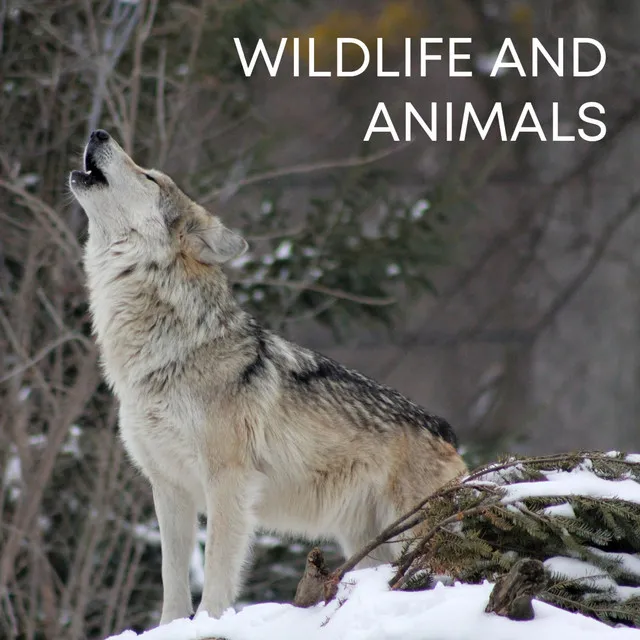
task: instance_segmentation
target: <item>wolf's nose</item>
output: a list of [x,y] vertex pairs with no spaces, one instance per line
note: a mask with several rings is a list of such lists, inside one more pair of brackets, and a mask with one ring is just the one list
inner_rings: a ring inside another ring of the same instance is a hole
[[109,135],[105,130],[99,129],[98,130],[94,130],[90,135],[90,139],[93,140],[97,141],[104,142],[108,140],[110,136]]

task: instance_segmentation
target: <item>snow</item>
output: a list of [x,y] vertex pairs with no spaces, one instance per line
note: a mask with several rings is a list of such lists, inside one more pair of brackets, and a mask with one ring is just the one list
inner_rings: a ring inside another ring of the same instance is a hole
[[640,579],[640,556],[627,553],[608,552],[595,548],[590,548],[590,551],[608,560],[615,562],[619,565],[621,570],[628,574],[636,576]]
[[20,497],[22,492],[21,487],[23,481],[21,461],[14,446],[11,447],[11,452],[7,461],[3,476],[3,484],[7,491],[8,497],[11,502],[17,502]]
[[160,534],[156,523],[142,524],[144,523],[139,523],[134,526],[134,532],[137,537],[153,545],[160,545]]
[[256,544],[265,548],[271,548],[276,547],[282,544],[282,540],[279,537],[267,534],[260,534],[256,539]]
[[542,512],[546,515],[569,518],[575,519],[575,513],[571,504],[567,503],[563,503],[558,505],[546,507]]
[[[484,75],[490,75],[498,58],[498,51],[493,51],[495,52],[483,53],[476,56],[475,61],[475,65],[478,72]],[[503,75],[508,71],[504,67],[500,67],[496,74],[497,78]]]
[[[617,598],[622,601],[632,597],[640,597],[640,587],[622,586],[618,585],[609,574],[591,563],[578,559],[560,556],[547,559],[544,563],[545,567],[552,573],[573,580],[579,580],[587,582],[587,586],[603,590],[609,590],[615,593]],[[627,574],[640,578],[640,558],[629,554],[608,553],[595,548],[590,548],[591,552],[618,563]]]
[[194,547],[191,557],[189,570],[191,586],[201,593],[204,587],[204,553],[202,547],[198,541]]
[[616,590],[620,600],[626,600],[632,598],[636,598],[640,597],[640,587],[622,586],[617,586]]
[[68,437],[62,448],[62,452],[73,456],[74,458],[79,459],[82,457],[82,452],[79,445],[79,441],[82,434],[81,428],[77,425],[72,425],[69,430]]
[[[499,463],[486,466],[486,471],[472,480],[463,479],[464,483],[471,487],[493,485],[504,491],[503,503],[517,503],[527,498],[546,497],[588,496],[600,499],[615,499],[640,504],[640,484],[632,478],[630,473],[623,475],[621,479],[612,480],[600,477],[593,471],[593,461],[585,457],[581,463],[570,471],[556,470],[541,471],[542,479],[534,481],[521,481],[524,471],[523,464],[515,462],[509,466]],[[563,504],[556,507],[546,507],[545,512],[570,517],[574,515],[569,504]],[[624,458],[625,462],[635,464],[640,462],[640,454],[627,454]],[[611,451],[604,455],[615,457],[622,455],[617,452]]]
[[552,573],[574,580],[580,580],[597,589],[615,589],[617,586],[616,582],[601,569],[587,562],[573,558],[561,556],[555,556],[547,559],[544,563],[545,567]]
[[291,242],[287,240],[285,240],[280,243],[275,252],[275,255],[278,260],[288,260],[291,256],[293,246]]
[[254,261],[254,256],[250,253],[245,253],[230,261],[228,264],[231,268],[236,269],[241,269],[250,263]]
[[40,175],[33,173],[26,174],[20,175],[17,181],[20,186],[24,188],[32,187],[36,185],[40,182]]
[[311,281],[317,281],[323,275],[323,271],[320,269],[316,267],[312,268],[307,271],[307,279]]
[[15,453],[9,457],[6,466],[4,476],[4,483],[7,485],[16,484],[22,481],[22,471],[20,458]]
[[431,203],[425,199],[421,199],[416,202],[412,207],[410,211],[411,219],[416,220],[421,219],[424,215],[431,207]]
[[523,465],[519,463],[510,465],[505,469],[501,463],[495,463],[486,467],[486,472],[483,473],[479,480],[469,481],[465,479],[465,483],[471,486],[476,485],[496,484],[501,485],[517,481],[521,476],[524,471]]
[[207,640],[220,636],[228,640],[263,640],[267,637],[282,640],[416,640],[476,640],[488,638],[492,640],[538,640],[543,637],[547,640],[640,640],[640,630],[623,627],[613,628],[591,618],[561,610],[545,603],[534,601],[535,620],[519,623],[484,611],[492,588],[490,583],[446,587],[440,583],[432,590],[413,592],[391,592],[386,584],[393,570],[388,566],[355,571],[347,575],[340,587],[337,598],[327,605],[321,604],[308,609],[300,609],[287,604],[270,603],[247,606],[238,612],[229,610],[218,620],[199,614],[194,620],[182,619],[138,635],[132,631],[126,631],[110,640]]
[[28,441],[30,446],[41,447],[47,444],[47,436],[44,434],[36,434],[29,436]]
[[26,401],[29,397],[31,393],[31,388],[29,387],[22,387],[18,393],[18,401],[22,403]]
[[630,479],[622,480],[609,480],[599,477],[589,470],[583,467],[567,471],[550,471],[543,473],[548,481],[521,482],[502,487],[506,493],[503,501],[510,502],[520,501],[528,497],[542,497],[575,495],[590,496],[602,499],[617,499],[640,504],[640,483]]

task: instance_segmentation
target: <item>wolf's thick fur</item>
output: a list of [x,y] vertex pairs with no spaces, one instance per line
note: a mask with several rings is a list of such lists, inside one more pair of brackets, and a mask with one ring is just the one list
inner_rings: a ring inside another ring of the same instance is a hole
[[[189,198],[164,173],[138,167],[105,131],[93,132],[85,152],[85,171],[72,171],[69,186],[90,219],[85,259],[94,325],[106,375],[120,401],[120,431],[128,452],[150,481],[161,535],[164,594],[161,623],[192,613],[188,573],[199,511],[208,515],[205,555],[205,581],[200,609],[217,616],[235,600],[253,532],[258,527],[286,534],[335,538],[348,556],[408,508],[465,470],[449,425],[394,391],[315,352],[290,343],[262,327],[235,303],[220,265],[246,251],[246,242]],[[397,545],[382,547],[365,565],[389,560],[397,553]]]

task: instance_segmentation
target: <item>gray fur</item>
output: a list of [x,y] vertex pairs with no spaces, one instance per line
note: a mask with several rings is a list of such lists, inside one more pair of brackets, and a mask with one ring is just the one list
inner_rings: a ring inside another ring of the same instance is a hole
[[[85,258],[94,328],[101,351],[105,374],[120,401],[120,433],[130,457],[150,480],[161,534],[164,594],[161,623],[192,613],[188,575],[189,560],[195,541],[197,511],[208,514],[204,589],[200,609],[218,617],[237,597],[253,531],[260,527],[285,534],[335,538],[348,556],[403,512],[465,470],[450,426],[394,391],[319,354],[296,345],[263,328],[234,301],[221,265],[246,250],[246,241],[187,197],[165,174],[137,166],[111,137],[93,135],[85,153],[85,172],[71,172],[70,188],[90,219]],[[398,544],[384,546],[362,565],[390,561],[398,551]]]

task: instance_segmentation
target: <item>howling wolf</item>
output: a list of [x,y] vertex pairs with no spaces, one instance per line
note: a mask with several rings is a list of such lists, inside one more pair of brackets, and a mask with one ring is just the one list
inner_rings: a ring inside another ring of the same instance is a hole
[[[280,533],[336,539],[347,557],[422,499],[466,470],[449,424],[389,388],[318,353],[289,342],[261,326],[234,301],[222,265],[247,251],[246,240],[184,194],[166,174],[138,166],[105,130],[94,130],[84,151],[84,170],[70,173],[70,189],[88,216],[89,230],[85,259],[94,329],[100,347],[105,374],[120,402],[120,433],[129,455],[150,481],[161,536],[163,597],[161,624],[193,612],[188,576],[199,512],[207,514],[204,587],[199,610],[218,617],[237,597],[253,533],[258,527]],[[399,551],[397,543],[383,546],[360,566],[392,561]]]

